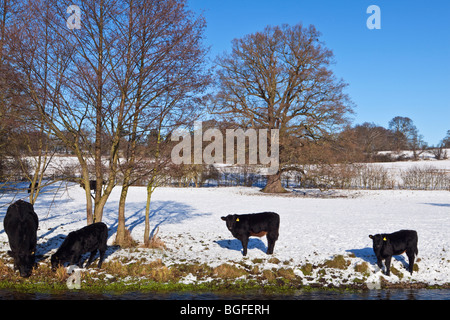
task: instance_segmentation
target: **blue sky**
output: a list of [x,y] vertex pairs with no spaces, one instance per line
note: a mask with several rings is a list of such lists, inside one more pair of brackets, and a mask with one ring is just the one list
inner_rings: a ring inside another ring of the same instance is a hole
[[[202,13],[207,22],[205,45],[211,47],[211,59],[225,51],[230,51],[232,39],[263,30],[266,25],[294,24],[301,23],[305,25],[313,24],[322,34],[321,40],[334,52],[336,63],[333,68],[337,77],[342,78],[350,85],[346,90],[356,105],[353,123],[373,122],[387,128],[389,120],[396,116],[405,116],[411,118],[426,142],[436,146],[450,128],[450,0],[444,0],[287,0],[188,0],[189,8],[197,13]],[[370,5],[377,5],[381,11],[381,30],[369,30],[366,25],[366,20],[372,15],[365,12]]]

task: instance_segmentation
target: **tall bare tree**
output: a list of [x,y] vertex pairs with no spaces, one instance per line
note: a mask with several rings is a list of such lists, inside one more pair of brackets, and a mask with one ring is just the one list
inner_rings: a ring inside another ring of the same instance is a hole
[[[122,188],[119,206],[119,218],[116,242],[120,244],[125,242],[125,202],[129,186],[133,181],[132,177],[145,174],[149,183],[145,222],[144,243],[148,243],[149,233],[149,215],[151,194],[158,184],[160,172],[170,159],[161,155],[167,154],[164,149],[168,146],[162,140],[162,135],[166,136],[171,130],[191,120],[199,108],[201,97],[209,81],[208,73],[204,72],[205,50],[201,41],[206,22],[200,17],[196,17],[186,9],[185,1],[168,0],[170,1],[130,1],[127,33],[129,53],[127,58],[134,69],[130,75],[128,99],[131,107],[130,117],[126,120],[124,129],[128,136],[125,156],[121,164],[123,176]],[[148,152],[137,154],[138,142],[153,135],[156,139]],[[136,163],[137,156],[141,157],[140,164],[145,163],[145,167]]]
[[[208,74],[203,73],[205,50],[201,43],[205,22],[201,17],[196,17],[186,9],[186,1],[167,0],[163,1],[125,0],[79,0],[81,29],[69,29],[66,23],[69,15],[66,10],[73,3],[63,0],[22,1],[9,40],[14,51],[14,67],[23,74],[21,85],[33,107],[49,129],[78,158],[81,174],[80,182],[84,185],[86,196],[87,224],[102,220],[104,206],[118,179],[118,172],[122,172],[122,189],[119,208],[118,242],[122,243],[125,220],[125,203],[129,185],[133,182],[132,176],[135,172],[138,141],[157,128],[162,135],[173,126],[182,124],[195,111],[197,102],[209,80]],[[96,180],[94,204],[91,197],[90,182],[92,178]],[[39,7],[39,10],[27,10],[31,7]]]
[[247,128],[279,129],[280,138],[279,146],[280,168],[275,174],[268,176],[264,192],[284,192],[281,183],[281,174],[290,167],[290,162],[295,158],[294,154],[301,151],[302,140],[316,140],[346,123],[346,116],[351,110],[352,104],[348,96],[343,91],[346,85],[342,80],[337,80],[330,67],[333,61],[333,53],[319,40],[320,34],[314,26],[305,27],[299,24],[294,26],[285,25],[265,28],[262,32],[258,32],[233,41],[231,53],[220,56],[216,61],[219,68],[217,73],[219,90],[214,101],[214,112],[233,118]]
[[[73,46],[67,45],[70,35],[64,34],[65,19],[61,19],[61,5],[55,1],[39,1],[21,1],[14,20],[14,24],[11,28],[10,39],[14,67],[22,73],[21,86],[35,111],[53,134],[61,140],[78,158],[82,174],[82,180],[89,180],[88,158],[86,152],[88,146],[85,133],[88,126],[89,107],[87,103],[79,103],[71,93],[70,89],[72,84],[69,80],[72,74],[75,50]],[[86,207],[88,224],[93,221],[91,196],[87,188],[86,193],[87,203]],[[39,7],[40,10],[28,10],[32,7]]]

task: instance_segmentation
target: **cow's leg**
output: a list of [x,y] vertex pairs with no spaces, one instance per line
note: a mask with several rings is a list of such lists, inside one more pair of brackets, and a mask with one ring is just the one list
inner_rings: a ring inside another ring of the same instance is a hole
[[386,274],[388,276],[390,276],[390,268],[391,260],[392,256],[389,256],[385,258]]
[[268,247],[267,254],[273,254],[275,243],[278,237],[278,235],[276,234],[268,233],[267,236],[268,243]]
[[383,268],[383,266],[382,259],[377,257],[377,265],[380,269],[381,271]]
[[105,251],[107,250],[103,250],[99,249],[100,256],[98,265],[98,269],[99,267],[100,269],[105,256]]
[[81,269],[82,265],[81,255],[77,255],[73,254],[69,265],[78,265]]
[[97,251],[97,249],[96,249],[92,251],[91,252],[91,253],[88,261],[85,267],[86,268],[88,268],[94,259],[95,257],[95,255]]
[[243,248],[243,256],[246,256],[247,254],[247,249],[249,238],[250,237],[242,237],[240,240],[242,244]]
[[413,269],[415,260],[415,255],[414,250],[410,249],[409,248],[406,252],[406,253],[408,257],[409,263],[408,270],[411,274],[413,273]]

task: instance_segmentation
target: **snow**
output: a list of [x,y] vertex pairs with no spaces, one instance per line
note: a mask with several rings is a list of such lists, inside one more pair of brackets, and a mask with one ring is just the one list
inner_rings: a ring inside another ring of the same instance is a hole
[[[381,191],[357,190],[350,191],[338,190],[329,191],[321,197],[309,189],[291,195],[264,195],[256,188],[238,187],[216,188],[178,188],[162,187],[155,190],[152,198],[150,221],[152,230],[159,228],[158,235],[166,245],[166,250],[144,249],[109,249],[106,261],[123,256],[138,260],[144,258],[150,261],[161,259],[165,265],[184,263],[205,263],[212,267],[227,263],[251,263],[256,259],[261,260],[260,269],[292,268],[295,274],[302,275],[304,285],[315,283],[321,277],[329,284],[351,283],[356,278],[363,278],[362,274],[355,271],[355,265],[367,262],[370,272],[364,281],[371,287],[376,288],[381,276],[391,282],[420,282],[432,285],[442,285],[450,282],[450,238],[448,234],[450,223],[450,191],[385,190]],[[38,198],[35,208],[40,220],[37,255],[48,255],[53,254],[68,233],[86,225],[85,200],[84,190],[75,184],[65,188],[57,188],[54,184]],[[383,275],[377,266],[369,234],[394,232],[401,229],[415,229],[419,236],[419,271],[410,276],[405,267],[408,261],[407,255],[395,256],[391,264],[404,275],[401,279],[393,274],[389,277]],[[241,243],[233,237],[219,217],[234,213],[252,213],[272,210],[280,215],[280,235],[275,247],[273,258],[266,255],[267,243],[266,238],[250,238],[247,258],[242,256]],[[146,194],[145,187],[130,187],[126,209],[126,224],[134,240],[143,241]],[[117,227],[117,216],[120,187],[115,187],[105,207],[103,220],[110,228],[108,244],[112,245]],[[314,270],[310,276],[304,276],[300,268],[307,263],[317,266],[337,255],[342,255],[351,263],[345,270],[327,270],[325,275]],[[9,250],[8,239],[0,223],[0,252]],[[4,219],[7,203],[12,199],[4,194],[0,201],[0,222]],[[182,280],[188,283],[195,282],[197,278],[193,275]]]

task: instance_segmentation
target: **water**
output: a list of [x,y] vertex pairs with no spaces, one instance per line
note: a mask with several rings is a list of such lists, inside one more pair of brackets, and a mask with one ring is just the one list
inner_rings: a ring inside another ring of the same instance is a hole
[[12,290],[2,289],[0,292],[0,300],[450,300],[450,289],[403,289],[381,290],[371,290],[350,292],[330,291],[325,290],[303,291],[299,291],[293,294],[271,294],[251,293],[245,294],[223,293],[170,293],[148,292],[108,293],[91,293],[80,291],[72,290],[61,293],[35,293],[21,292]]

